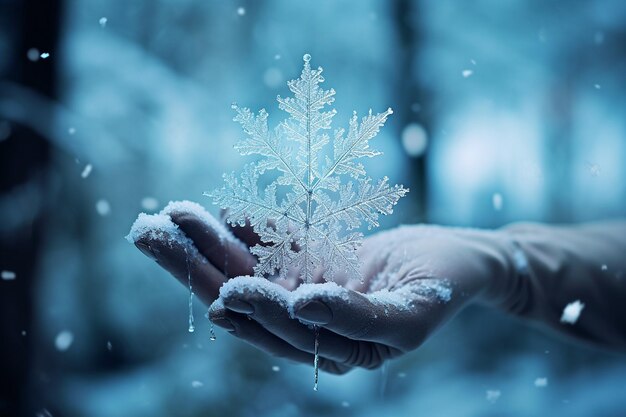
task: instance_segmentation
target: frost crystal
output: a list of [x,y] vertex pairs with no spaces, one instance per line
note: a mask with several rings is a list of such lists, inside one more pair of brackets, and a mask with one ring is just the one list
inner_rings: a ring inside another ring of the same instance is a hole
[[[259,261],[255,269],[256,276],[286,276],[288,269],[293,269],[306,283],[311,281],[315,270],[323,268],[325,280],[331,280],[340,271],[354,278],[361,278],[356,252],[364,235],[357,230],[364,222],[369,228],[377,227],[379,214],[391,214],[396,203],[408,190],[400,185],[390,186],[386,177],[376,182],[367,176],[360,158],[377,156],[381,153],[370,148],[369,141],[375,137],[393,110],[375,114],[371,111],[359,121],[355,112],[349,122],[349,130],[338,129],[333,132],[332,148],[328,145],[331,139],[327,132],[337,111],[324,108],[334,102],[335,90],[322,90],[322,68],[312,69],[310,65],[310,55],[306,54],[300,78],[287,82],[294,97],[278,98],[279,108],[291,115],[271,131],[268,127],[268,114],[263,108],[256,116],[248,109],[232,104],[236,114],[234,120],[240,123],[247,136],[234,145],[241,155],[259,155],[260,159],[245,166],[240,177],[233,173],[224,175],[225,184],[222,188],[207,194],[221,207],[229,209],[226,219],[231,224],[244,225],[247,218],[263,243],[250,249]],[[277,171],[278,175],[261,193],[258,184],[260,177],[269,171]],[[341,181],[349,175],[354,181]]]

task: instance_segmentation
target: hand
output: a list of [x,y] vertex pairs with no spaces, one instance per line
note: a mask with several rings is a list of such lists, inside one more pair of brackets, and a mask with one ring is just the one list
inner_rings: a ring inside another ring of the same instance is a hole
[[[252,275],[255,258],[208,214],[197,206],[173,204],[164,211],[190,241],[170,238],[178,231],[156,230],[147,227],[136,236],[135,244],[186,285],[189,269],[196,294],[207,304],[212,304],[209,314],[213,322],[243,340],[270,354],[309,364],[313,363],[315,324],[319,332],[320,369],[334,373],[344,373],[355,367],[376,368],[386,360],[415,349],[438,328],[472,300],[488,299],[496,278],[511,274],[511,262],[502,249],[502,237],[496,232],[426,226],[403,227],[380,233],[366,239],[358,252],[364,278],[363,283],[339,276],[334,283],[303,285],[294,277],[272,283],[262,278],[237,278],[220,288],[230,278],[242,275]],[[260,241],[250,228],[233,227],[231,233],[248,246],[256,244]],[[318,274],[316,281],[321,283],[322,277]]]

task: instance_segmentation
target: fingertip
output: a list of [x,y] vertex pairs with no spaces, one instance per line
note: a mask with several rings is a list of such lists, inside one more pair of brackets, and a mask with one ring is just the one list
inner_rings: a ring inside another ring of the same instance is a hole
[[312,299],[302,304],[298,307],[294,309],[294,316],[298,319],[309,324],[320,325],[324,325],[332,321],[333,315],[332,311],[329,306],[325,303],[316,299]]
[[230,277],[251,274],[256,263],[256,258],[250,254],[248,247],[240,240],[235,237],[227,227],[209,213],[196,204],[180,204],[171,206],[167,212],[171,219],[187,237],[191,239],[203,255],[213,264]]

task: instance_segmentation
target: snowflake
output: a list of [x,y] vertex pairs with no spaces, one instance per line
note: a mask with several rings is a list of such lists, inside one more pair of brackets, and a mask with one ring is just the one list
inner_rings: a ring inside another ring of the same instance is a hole
[[[224,175],[225,182],[222,188],[206,194],[213,198],[215,204],[228,210],[226,221],[234,225],[244,225],[247,218],[263,243],[251,248],[251,252],[259,259],[254,271],[257,276],[285,276],[291,268],[306,282],[311,282],[315,270],[323,270],[325,280],[332,280],[340,271],[354,278],[361,278],[356,251],[364,235],[357,230],[365,223],[368,228],[377,227],[379,215],[390,215],[396,202],[409,191],[401,185],[390,186],[387,177],[375,182],[367,176],[360,158],[377,156],[381,153],[370,148],[369,141],[375,137],[393,110],[375,114],[371,111],[359,121],[355,112],[349,122],[348,131],[337,129],[333,135],[333,146],[327,146],[331,139],[325,131],[329,130],[336,111],[323,108],[334,102],[335,90],[322,90],[322,68],[310,69],[310,55],[305,54],[301,77],[287,83],[294,97],[278,98],[279,108],[291,115],[273,130],[268,129],[268,114],[263,108],[256,116],[248,109],[232,104],[236,114],[234,121],[239,122],[247,135],[234,146],[241,155],[259,155],[260,159],[245,166],[240,176],[233,173]],[[275,171],[277,175],[260,193],[258,181],[270,171]],[[350,176],[354,181],[341,181]]]

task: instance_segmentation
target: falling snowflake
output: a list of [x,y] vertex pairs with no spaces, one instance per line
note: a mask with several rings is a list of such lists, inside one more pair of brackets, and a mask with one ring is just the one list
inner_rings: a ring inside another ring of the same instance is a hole
[[493,404],[497,402],[497,401],[501,396],[501,391],[499,390],[487,390],[486,393],[486,400]]
[[2,279],[3,280],[9,281],[10,280],[15,280],[16,276],[16,273],[12,271],[4,270],[2,272],[1,270],[0,276]]
[[55,346],[58,351],[67,351],[74,341],[74,337],[73,333],[67,330],[64,330],[57,334],[55,341]]
[[566,305],[566,306],[563,310],[562,315],[560,320],[562,323],[575,324],[579,318],[580,315],[585,306],[586,305],[579,300],[570,303]]
[[[278,98],[279,108],[291,115],[273,130],[268,129],[268,114],[263,108],[256,116],[248,109],[232,104],[236,114],[234,120],[240,123],[247,136],[234,146],[241,155],[260,155],[261,159],[245,166],[240,177],[233,173],[224,175],[225,184],[222,188],[207,194],[221,207],[229,209],[226,219],[231,224],[244,225],[247,218],[264,243],[250,249],[259,259],[254,273],[259,276],[269,276],[276,273],[283,278],[292,267],[305,282],[310,282],[316,269],[323,267],[325,280],[331,280],[339,271],[355,278],[361,278],[356,250],[360,246],[363,234],[355,230],[365,224],[370,228],[379,226],[379,214],[390,215],[396,202],[409,191],[401,185],[390,186],[386,177],[376,182],[367,176],[360,158],[377,156],[381,153],[369,147],[369,141],[375,137],[393,110],[375,114],[371,111],[359,121],[355,112],[350,120],[348,131],[338,129],[334,131],[332,149],[326,146],[331,139],[324,131],[329,130],[336,112],[333,108],[324,112],[324,107],[334,102],[335,90],[322,90],[322,68],[312,69],[310,65],[311,56],[306,53],[301,77],[287,83],[294,97]],[[260,192],[258,183],[260,176],[271,170],[278,171],[278,178]],[[340,181],[344,176],[350,176],[354,181]]]
[[91,164],[87,164],[84,168],[82,172],[81,171],[81,176],[83,179],[87,178],[90,174],[93,168]]

